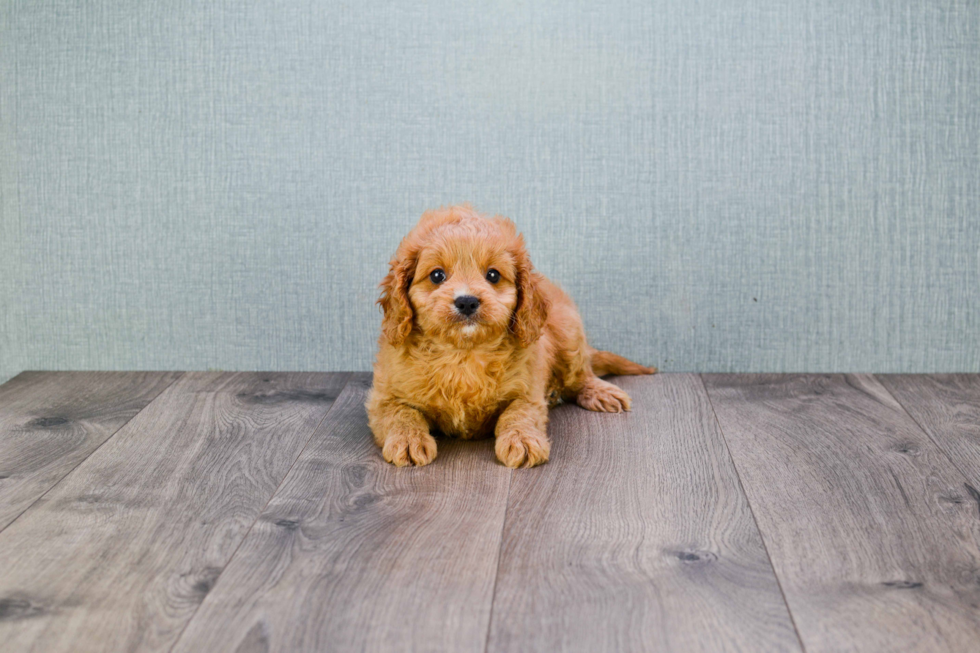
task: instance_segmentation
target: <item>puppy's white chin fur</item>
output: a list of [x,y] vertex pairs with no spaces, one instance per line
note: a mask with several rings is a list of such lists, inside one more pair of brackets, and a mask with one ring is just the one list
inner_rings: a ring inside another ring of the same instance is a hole
[[469,324],[462,327],[461,329],[462,333],[466,336],[470,336],[477,330],[477,325],[473,324]]

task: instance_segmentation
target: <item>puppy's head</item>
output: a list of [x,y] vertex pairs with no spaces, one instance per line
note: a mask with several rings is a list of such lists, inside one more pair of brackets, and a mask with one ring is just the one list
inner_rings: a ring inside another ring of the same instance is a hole
[[384,310],[383,333],[393,345],[401,345],[414,329],[424,336],[466,347],[509,332],[525,347],[536,341],[547,315],[547,301],[538,288],[538,276],[534,273],[521,236],[511,221],[501,217],[485,218],[466,205],[425,212],[417,225],[403,240],[390,264],[390,271],[381,284],[382,294],[379,303]]

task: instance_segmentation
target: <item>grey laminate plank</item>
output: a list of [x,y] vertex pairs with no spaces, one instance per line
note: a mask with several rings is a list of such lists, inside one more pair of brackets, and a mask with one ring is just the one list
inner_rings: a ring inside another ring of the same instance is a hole
[[708,391],[803,642],[808,651],[975,650],[980,637],[980,527],[975,505],[953,501],[963,495],[963,476],[872,376],[704,375]]
[[496,463],[491,441],[471,442],[440,440],[437,460],[422,468],[397,468],[384,462],[370,435],[363,405],[370,376],[356,375],[304,452],[174,649],[187,652],[245,650],[278,651],[478,651],[484,648],[510,470]]
[[8,650],[71,651],[166,650],[172,645],[330,407],[347,378],[347,374],[186,373],[0,535],[0,559],[5,567],[0,576],[0,640]]
[[0,387],[0,531],[73,469],[180,376],[180,372],[24,372]]
[[949,457],[953,463],[966,477],[970,485],[964,488],[963,496],[956,500],[980,502],[980,374],[936,374],[932,375],[876,375],[879,379],[920,426]]
[[489,640],[489,651],[770,651],[799,650],[798,638],[699,377],[689,374],[659,374],[653,377],[630,377],[615,380],[633,397],[633,411],[625,414],[597,414],[569,405],[553,410],[550,430],[553,439],[550,461],[544,468],[517,471],[512,481]]

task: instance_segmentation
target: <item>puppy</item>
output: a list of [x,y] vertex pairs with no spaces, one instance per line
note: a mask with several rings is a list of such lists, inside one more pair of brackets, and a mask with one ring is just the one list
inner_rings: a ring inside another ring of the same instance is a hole
[[572,299],[532,267],[521,236],[508,218],[479,216],[468,204],[426,212],[400,244],[381,287],[380,305],[384,314],[373,383],[366,405],[370,427],[385,460],[398,466],[430,464],[438,449],[432,431],[467,439],[494,435],[496,457],[509,468],[531,467],[548,461],[550,444],[546,432],[549,405],[573,400],[587,410],[606,412],[630,411],[631,399],[622,389],[597,377],[607,374],[651,374],[657,371],[611,353],[592,349],[587,343],[582,322]]

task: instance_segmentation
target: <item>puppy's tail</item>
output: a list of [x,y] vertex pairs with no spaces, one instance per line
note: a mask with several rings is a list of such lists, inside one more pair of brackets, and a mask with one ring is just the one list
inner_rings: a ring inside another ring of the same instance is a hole
[[591,359],[591,365],[594,373],[598,376],[603,376],[608,374],[621,375],[634,375],[653,374],[657,372],[656,367],[647,367],[631,361],[623,357],[608,351],[593,351]]

